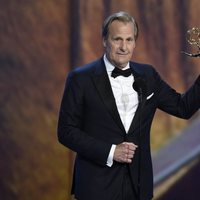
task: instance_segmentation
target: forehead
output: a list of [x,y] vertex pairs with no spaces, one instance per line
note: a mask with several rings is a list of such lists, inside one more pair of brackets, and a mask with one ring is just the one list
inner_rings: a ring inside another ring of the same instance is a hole
[[114,21],[110,24],[109,31],[109,35],[121,34],[132,35],[134,36],[134,24],[131,22],[124,22],[116,20]]

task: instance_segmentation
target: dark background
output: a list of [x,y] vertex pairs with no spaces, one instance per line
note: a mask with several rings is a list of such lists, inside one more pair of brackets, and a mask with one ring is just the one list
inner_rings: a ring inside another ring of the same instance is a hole
[[[181,54],[182,50],[193,51],[197,50],[190,47],[185,38],[186,31],[194,26],[200,27],[199,16],[199,0],[169,0],[165,1],[157,0],[89,0],[85,1],[77,0],[0,0],[0,177],[0,200],[35,200],[39,199],[46,200],[62,200],[70,199],[69,195],[73,161],[73,153],[59,144],[57,140],[56,129],[59,108],[67,73],[73,68],[79,65],[84,64],[102,56],[103,52],[101,37],[101,26],[104,18],[113,12],[123,10],[133,15],[139,23],[140,33],[133,59],[138,62],[149,63],[155,67],[167,82],[180,92],[185,91],[193,82],[200,72],[199,59],[192,59]],[[188,122],[157,112],[152,129],[152,150],[156,151],[168,142],[171,137],[180,133],[197,115]]]

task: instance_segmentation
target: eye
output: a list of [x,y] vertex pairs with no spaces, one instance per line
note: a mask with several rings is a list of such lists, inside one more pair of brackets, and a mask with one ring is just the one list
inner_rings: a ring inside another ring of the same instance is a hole
[[120,41],[122,39],[118,37],[113,39],[115,40],[113,41]]
[[121,43],[122,39],[123,38],[118,37],[114,37],[112,40],[115,44],[119,45]]
[[128,38],[127,41],[130,42],[134,41],[134,39],[132,38]]

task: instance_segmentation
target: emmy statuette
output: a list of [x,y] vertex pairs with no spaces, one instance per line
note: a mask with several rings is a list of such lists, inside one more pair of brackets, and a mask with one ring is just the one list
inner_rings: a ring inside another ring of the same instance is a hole
[[189,44],[197,47],[197,52],[195,53],[189,53],[184,51],[180,52],[183,53],[188,56],[193,57],[200,57],[200,28],[193,27],[193,28],[188,30],[186,36],[187,41]]

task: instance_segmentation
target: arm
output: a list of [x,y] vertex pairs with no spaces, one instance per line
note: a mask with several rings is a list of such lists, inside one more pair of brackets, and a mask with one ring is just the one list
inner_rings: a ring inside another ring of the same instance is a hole
[[76,71],[69,74],[67,81],[65,89],[61,104],[58,125],[58,140],[65,146],[76,152],[80,155],[92,161],[105,166],[107,161],[107,160],[112,144],[99,140],[91,136],[85,132],[83,128],[84,124],[84,89],[83,82],[79,83],[81,82],[77,79]]
[[188,91],[183,94],[178,93],[173,89],[166,83],[156,74],[156,83],[158,86],[158,108],[168,113],[180,118],[187,119],[189,118],[199,109],[200,105],[200,75],[195,82],[190,88]]

